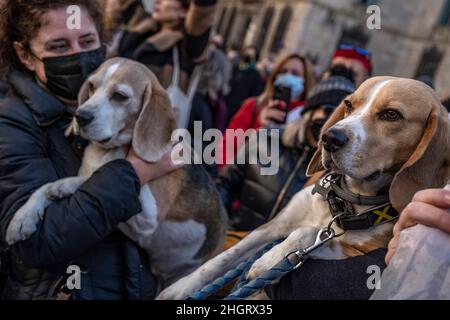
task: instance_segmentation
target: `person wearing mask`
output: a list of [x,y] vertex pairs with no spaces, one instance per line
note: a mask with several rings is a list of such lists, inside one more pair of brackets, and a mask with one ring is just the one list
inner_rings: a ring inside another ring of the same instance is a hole
[[354,75],[355,85],[358,87],[366,80],[372,76],[373,72],[373,68],[372,64],[371,55],[367,50],[354,46],[345,44],[342,44],[334,54],[331,63],[331,67],[338,65],[342,65],[352,70]]
[[155,74],[165,89],[173,84],[173,75],[178,61],[180,74],[179,81],[176,85],[186,94],[190,85],[190,81],[196,65],[203,62],[207,59],[207,51],[217,0],[156,0],[152,9],[143,1],[124,1],[118,12],[126,13],[127,19],[120,29],[124,31],[119,41],[118,50],[118,56],[132,59],[147,65]]
[[[229,212],[231,226],[234,231],[251,231],[273,219],[289,202],[296,193],[300,191],[308,180],[306,173],[307,167],[313,155],[320,136],[321,130],[328,118],[343,99],[354,92],[355,86],[350,80],[339,76],[333,76],[318,83],[312,92],[312,96],[306,101],[302,117],[286,126],[280,133],[278,129],[271,133],[270,139],[280,139],[279,157],[277,161],[279,168],[278,173],[274,175],[262,175],[262,166],[260,161],[256,164],[235,164],[226,166],[219,175],[216,181],[216,185]],[[269,154],[265,150],[261,152],[260,148],[265,148],[266,143],[255,146],[247,143],[240,148],[239,152],[245,152],[245,159],[249,159],[251,154]],[[239,200],[240,204],[238,209],[232,207],[234,200]]]
[[[0,102],[0,246],[2,254],[2,268],[6,268],[7,277],[3,295],[3,299],[54,299],[57,295],[61,298],[82,299],[152,299],[156,293],[156,280],[152,274],[145,252],[120,232],[116,227],[141,211],[139,196],[141,186],[177,168],[171,161],[169,153],[160,163],[150,164],[138,158],[132,149],[126,159],[115,160],[102,167],[70,197],[55,201],[48,207],[32,237],[9,247],[5,242],[6,231],[13,216],[37,189],[46,184],[63,178],[77,175],[86,142],[78,138],[65,136],[64,132],[72,120],[77,104],[77,96],[83,82],[103,61],[103,48],[107,40],[102,23],[102,8],[97,0],[5,0],[1,2],[0,31],[0,66],[1,74],[6,76],[11,89],[8,97]],[[60,290],[67,277],[66,270],[71,264],[81,268],[81,289],[68,292]],[[78,5],[81,10],[81,29],[67,29],[67,6]]]
[[[314,84],[312,67],[309,61],[305,58],[296,54],[292,54],[281,59],[275,67],[273,72],[267,83],[264,91],[260,96],[250,98],[244,102],[240,109],[233,117],[227,129],[235,131],[240,129],[244,131],[251,129],[258,129],[262,127],[279,126],[286,121],[286,117],[287,113],[296,108],[303,105],[305,100]],[[219,164],[219,168],[223,168],[224,164],[228,163],[234,159],[238,148],[244,141],[238,141],[235,150],[228,150],[227,143],[227,138],[226,134],[219,145],[218,157],[222,164]],[[274,99],[276,85],[289,88],[290,92],[290,102],[287,106],[285,101]]]

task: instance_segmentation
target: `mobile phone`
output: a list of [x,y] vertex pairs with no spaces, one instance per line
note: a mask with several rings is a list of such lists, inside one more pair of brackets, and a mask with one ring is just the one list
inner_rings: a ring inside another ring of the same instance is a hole
[[285,115],[285,120],[280,124],[284,124],[286,121],[286,119],[288,111],[287,107],[290,106],[292,93],[290,88],[282,86],[275,86],[274,94],[273,99],[282,101],[285,103],[286,107],[281,107],[283,106],[275,107],[279,110],[284,112],[286,116]]

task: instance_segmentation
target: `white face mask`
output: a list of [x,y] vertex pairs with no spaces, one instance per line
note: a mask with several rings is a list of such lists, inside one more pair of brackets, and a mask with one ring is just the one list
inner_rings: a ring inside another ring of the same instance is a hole
[[157,0],[142,0],[142,4],[144,8],[145,11],[150,14],[152,13],[154,8],[155,2]]
[[305,86],[305,79],[302,77],[296,76],[289,73],[284,73],[278,75],[274,84],[290,88],[291,89],[292,97],[296,99],[299,99],[304,92]]

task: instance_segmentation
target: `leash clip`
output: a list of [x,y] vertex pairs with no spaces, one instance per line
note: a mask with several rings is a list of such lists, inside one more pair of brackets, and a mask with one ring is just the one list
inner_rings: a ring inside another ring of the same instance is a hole
[[328,227],[318,231],[314,244],[306,248],[292,252],[286,257],[291,264],[294,265],[294,269],[300,268],[308,258],[309,254],[331,240],[336,237],[336,233],[334,229],[330,227]]

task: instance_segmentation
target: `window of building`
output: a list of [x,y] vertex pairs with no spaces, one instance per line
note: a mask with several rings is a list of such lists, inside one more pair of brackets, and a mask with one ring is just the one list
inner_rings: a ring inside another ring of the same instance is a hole
[[233,7],[231,11],[230,16],[226,25],[223,35],[224,39],[224,43],[226,43],[228,42],[228,38],[232,28],[233,27],[237,12],[237,11],[236,7]]
[[272,20],[274,13],[274,9],[273,7],[269,7],[266,11],[259,33],[258,38],[255,44],[256,48],[260,50],[263,48]]
[[237,38],[235,41],[234,46],[237,47],[241,48],[243,46],[247,32],[251,23],[252,19],[253,18],[249,15],[246,15],[245,18],[244,22],[242,25]]
[[420,76],[429,76],[434,78],[440,66],[444,53],[444,52],[440,50],[435,46],[425,49],[423,53],[419,64],[416,73],[416,78]]
[[228,9],[228,7],[224,7],[221,11],[220,16],[218,22],[216,26],[216,30],[221,34],[223,33],[221,33],[223,30],[223,25]]
[[284,47],[284,41],[286,34],[287,29],[290,23],[292,16],[292,9],[289,5],[283,9],[283,10],[280,17],[271,46],[271,50],[270,51],[275,54]]
[[450,25],[450,0],[446,0],[443,5],[440,15],[438,19],[438,24],[441,25]]

